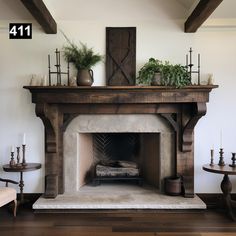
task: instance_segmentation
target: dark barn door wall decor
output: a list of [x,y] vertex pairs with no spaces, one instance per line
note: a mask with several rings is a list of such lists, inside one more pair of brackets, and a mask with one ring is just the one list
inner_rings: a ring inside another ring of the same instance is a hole
[[135,85],[136,71],[136,27],[107,27],[106,30],[106,79],[107,85],[114,86],[128,86]]

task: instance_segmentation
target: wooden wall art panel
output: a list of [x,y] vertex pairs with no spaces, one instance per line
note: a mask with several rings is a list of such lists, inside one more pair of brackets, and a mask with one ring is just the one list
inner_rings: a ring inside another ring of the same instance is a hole
[[107,85],[115,86],[119,86],[124,85],[124,86],[131,85],[135,85],[136,71],[136,27],[107,27],[106,30],[106,77]]

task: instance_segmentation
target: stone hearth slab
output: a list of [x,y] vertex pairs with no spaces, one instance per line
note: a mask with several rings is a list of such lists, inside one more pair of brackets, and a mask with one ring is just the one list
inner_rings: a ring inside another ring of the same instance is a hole
[[58,195],[55,199],[46,199],[41,197],[37,200],[33,206],[33,209],[102,209],[207,209],[205,204],[197,195],[193,198],[185,198],[181,196],[167,196],[163,194],[158,193],[156,189],[146,186],[142,187],[130,184],[114,184],[104,183],[100,185],[95,187],[86,185],[81,188],[78,192],[72,194],[66,193],[62,195]]

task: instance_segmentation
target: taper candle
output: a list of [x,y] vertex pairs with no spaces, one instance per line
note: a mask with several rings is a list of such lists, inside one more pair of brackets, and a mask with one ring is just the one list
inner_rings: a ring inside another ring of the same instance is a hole
[[14,152],[14,146],[12,144],[11,148],[11,152]]
[[27,134],[23,133],[23,143],[21,144],[26,145],[26,135]]
[[220,130],[220,147],[223,148],[222,143],[222,141],[223,137],[222,139],[223,134],[222,136],[222,130]]

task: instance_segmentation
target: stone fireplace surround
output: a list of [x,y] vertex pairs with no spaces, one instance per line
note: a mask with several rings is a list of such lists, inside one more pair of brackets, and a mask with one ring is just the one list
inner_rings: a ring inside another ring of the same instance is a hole
[[70,123],[79,115],[112,115],[116,116],[123,115],[131,115],[142,114],[154,116],[161,116],[168,123],[171,128],[174,135],[173,151],[175,163],[174,170],[177,174],[181,175],[183,179],[184,197],[194,197],[194,171],[193,134],[194,128],[198,121],[206,112],[206,104],[209,100],[209,94],[212,89],[219,86],[191,86],[180,89],[168,87],[140,87],[136,86],[110,87],[64,87],[66,86],[56,87],[25,86],[24,89],[29,89],[32,94],[32,102],[36,104],[36,115],[42,119],[45,127],[45,187],[44,198],[55,198],[57,195],[65,192],[64,171],[65,167],[64,164],[63,137],[70,128]]
[[93,154],[93,144],[92,133],[137,133],[141,134],[145,133],[145,138],[149,134],[156,134],[158,138],[155,141],[155,153],[152,154],[152,150],[141,150],[142,156],[144,156],[142,167],[144,171],[143,176],[144,180],[148,180],[149,183],[159,189],[160,189],[164,178],[173,174],[174,152],[173,142],[174,138],[174,132],[162,116],[147,114],[149,115],[135,114],[137,115],[130,114],[126,115],[80,115],[72,120],[64,133],[63,144],[64,142],[64,169],[65,193],[70,194],[74,192],[76,193],[86,183],[85,178],[86,174],[90,169],[94,159]]

